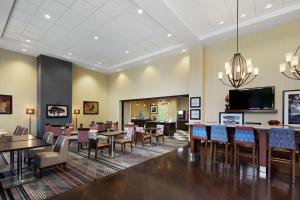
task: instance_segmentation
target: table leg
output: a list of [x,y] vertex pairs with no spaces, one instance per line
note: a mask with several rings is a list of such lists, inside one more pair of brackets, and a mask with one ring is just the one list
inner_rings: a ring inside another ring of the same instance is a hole
[[10,154],[10,169],[13,170],[14,170],[14,151],[11,151]]
[[114,136],[111,136],[111,157],[114,157]]
[[259,140],[259,172],[266,173],[267,163],[267,131],[260,130],[259,132],[258,130]]
[[22,150],[18,150],[17,153],[17,179],[21,184],[22,178]]

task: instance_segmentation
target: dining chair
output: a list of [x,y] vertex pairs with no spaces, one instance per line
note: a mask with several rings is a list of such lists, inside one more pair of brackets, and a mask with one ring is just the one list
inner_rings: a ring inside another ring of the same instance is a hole
[[24,128],[22,134],[20,135],[28,135],[29,131],[29,129],[28,128]]
[[51,124],[47,124],[43,127],[45,128],[45,132],[52,132],[52,129]]
[[106,138],[108,137],[99,137],[95,131],[91,130],[89,132],[89,142],[88,153],[88,157],[90,157],[90,153],[92,149],[95,149],[95,159],[97,158],[97,154],[99,149],[101,150],[101,153],[103,153],[103,150],[107,148],[108,150],[109,148],[109,156],[111,153],[111,147],[108,139]]
[[114,127],[113,127],[115,131],[118,131],[119,127],[118,126],[118,122],[115,122],[114,125]]
[[105,132],[106,131],[106,127],[104,123],[100,123],[98,124],[99,128],[99,132]]
[[194,140],[196,140],[200,141],[200,143],[204,142],[205,144],[205,151],[207,148],[208,140],[207,129],[206,131],[206,126],[202,124],[195,124],[194,126],[193,124],[192,131],[192,136]]
[[25,128],[24,127],[20,127],[17,131],[15,135],[17,135],[18,136],[23,134]]
[[256,151],[257,153],[257,147],[255,139],[254,129],[251,127],[241,126],[237,126],[236,128],[235,126],[234,141],[234,167],[238,166],[237,165],[237,159],[239,162],[240,152],[240,147],[253,149],[252,150],[252,159],[253,169],[254,171],[257,167],[256,166],[256,161],[258,157]]
[[295,176],[296,152],[297,148],[296,143],[296,139],[295,130],[288,128],[271,128],[269,132],[268,154],[268,179],[272,178],[271,177],[271,171],[272,155],[272,151],[278,151],[278,150],[287,152],[291,154],[291,160],[290,160],[292,167],[292,182],[294,185],[295,181]]
[[64,130],[64,134],[67,138],[68,136],[69,141],[69,145],[70,145],[72,141],[77,141],[78,139],[78,135],[72,135],[72,133],[73,129],[70,127],[69,127]]
[[90,124],[90,127],[89,125],[90,130],[100,131],[99,130],[99,125],[97,124]]
[[78,141],[77,139],[78,147],[78,153],[79,151],[80,146],[82,149],[82,144],[85,143],[86,145],[86,147],[89,142],[89,133],[90,129],[88,128],[79,128],[78,131]]
[[152,143],[151,135],[146,133],[144,127],[136,127],[135,130],[136,134],[135,143],[136,145],[137,141],[142,141],[142,145],[144,146],[146,140],[148,140],[151,145]]
[[13,135],[17,135],[18,132],[21,127],[20,125],[17,125],[14,131]]
[[158,130],[156,130],[156,133],[154,135],[156,139],[157,144],[159,144],[159,138],[161,137],[163,141],[164,144],[164,125],[158,124],[157,124],[156,128],[158,128]]
[[229,144],[228,139],[228,135],[226,127],[223,125],[212,125],[211,128],[211,152],[213,152],[213,157],[215,161],[216,157],[217,151],[217,146],[220,145],[220,144],[225,146],[225,164],[227,164],[228,154],[228,148]]
[[128,124],[130,125],[125,125],[124,130],[125,134],[126,133],[123,137],[124,138],[119,138],[115,140],[116,145],[117,144],[120,144],[121,146],[121,151],[124,152],[122,151],[126,148],[126,144],[130,143],[131,147],[131,152],[133,149],[133,140],[135,133],[135,127],[136,126]]
[[52,125],[51,129],[52,129],[53,134],[54,132],[54,139],[55,139],[61,135],[62,135],[62,129],[60,125]]

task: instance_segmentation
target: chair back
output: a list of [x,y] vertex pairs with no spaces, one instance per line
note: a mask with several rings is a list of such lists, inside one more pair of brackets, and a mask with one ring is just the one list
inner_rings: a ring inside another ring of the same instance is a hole
[[226,128],[224,125],[212,125],[211,128],[211,140],[213,141],[224,142],[228,142],[228,136]]
[[45,128],[45,132],[52,132],[52,128],[50,124],[47,124],[43,127]]
[[126,134],[125,133],[124,139],[128,140],[132,140],[135,133],[135,126],[133,125],[125,125],[124,130]]
[[117,131],[118,129],[118,122],[115,122],[114,125],[114,130]]
[[78,142],[84,142],[82,143],[86,142],[89,142],[89,133],[90,129],[88,128],[79,128],[78,131]]
[[145,131],[144,127],[136,127],[135,129],[136,133],[145,133]]
[[23,135],[28,135],[29,131],[28,128],[24,128],[22,134]]
[[99,131],[99,127],[98,124],[90,124],[90,127],[89,125],[90,130],[94,130]]
[[156,127],[159,128],[156,132],[158,134],[163,134],[164,132],[164,125],[159,124],[158,123]]
[[112,121],[106,121],[106,127],[107,129],[111,129],[112,127]]
[[254,129],[251,127],[245,127],[237,126],[236,128],[235,126],[234,141],[235,143],[246,144],[255,144],[255,142]]
[[196,139],[199,139],[204,140],[208,139],[207,134],[206,126],[201,124],[195,124],[197,125],[193,125],[192,130],[192,137]]
[[58,153],[66,156],[68,153],[69,141],[67,137],[62,135],[60,135],[56,141],[56,142],[53,149],[54,152],[60,152]]
[[19,132],[17,131],[22,127],[18,125],[17,125],[15,129],[13,134],[15,135]]
[[68,137],[70,137],[72,132],[72,128],[70,127],[66,128],[64,131],[64,135]]
[[61,135],[62,135],[62,131],[61,126],[53,126],[51,127],[53,134],[54,132],[54,136],[57,137]]
[[15,135],[22,135],[24,131],[25,128],[24,127],[20,127],[17,131]]
[[54,133],[50,132],[45,132],[44,137],[43,135],[42,141],[43,143],[52,144],[54,136]]
[[279,128],[271,128],[269,132],[269,148],[279,148],[284,149],[295,150],[296,148],[296,143],[295,130],[291,129]]

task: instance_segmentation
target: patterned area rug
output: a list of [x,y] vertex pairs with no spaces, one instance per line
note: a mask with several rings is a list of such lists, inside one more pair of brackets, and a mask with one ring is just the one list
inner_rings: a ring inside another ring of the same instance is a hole
[[[146,161],[187,145],[187,140],[178,140],[174,138],[165,137],[165,144],[149,146],[147,145],[143,146],[138,144],[134,147],[132,152],[130,152],[130,147],[128,146],[125,153],[120,152],[120,147],[116,144],[116,152],[114,158],[110,158],[106,150],[101,154],[99,149],[97,161],[94,158],[94,151],[92,151],[89,159],[87,156],[87,149],[81,149],[77,153],[77,144],[72,143],[69,152],[69,157],[67,163],[67,170],[65,171],[60,167],[55,167],[44,172],[42,178],[30,183],[4,190],[2,195],[7,199],[45,199],[49,198],[78,186],[92,182],[93,180],[101,178],[125,169]],[[0,154],[0,165],[8,164],[9,156],[8,154]],[[12,172],[8,172],[0,174],[1,178],[10,176]],[[23,166],[27,166],[25,163]]]

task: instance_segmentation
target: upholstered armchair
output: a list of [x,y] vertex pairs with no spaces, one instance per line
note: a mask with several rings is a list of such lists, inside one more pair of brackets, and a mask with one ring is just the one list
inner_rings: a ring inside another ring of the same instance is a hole
[[[24,156],[24,161],[27,160],[28,166],[30,166],[31,160],[34,159],[36,153],[40,152],[51,151],[53,148],[53,146],[48,146],[44,147],[40,147],[32,149],[25,151]],[[42,140],[43,143],[52,144],[54,136],[54,133],[50,132],[46,132],[43,137]]]
[[62,129],[60,125],[54,125],[51,127],[53,134],[54,132],[54,137],[55,139],[61,135],[62,135]]
[[138,141],[142,141],[143,147],[144,145],[146,140],[148,140],[151,145],[152,141],[151,136],[150,134],[146,134],[144,127],[136,127],[136,138],[135,143],[136,145],[138,139]]
[[228,139],[228,135],[226,127],[223,125],[214,125],[212,126],[211,127],[211,144],[212,142],[211,148],[211,152],[213,152],[213,156],[214,160],[216,159],[217,149],[218,145],[224,145],[225,147],[225,164],[227,164],[228,152],[228,148],[229,144]]
[[193,124],[192,131],[192,136],[194,140],[197,140],[201,142],[199,143],[204,142],[205,144],[205,151],[207,148],[208,140],[207,129],[206,131],[206,126],[202,124],[195,124],[194,126]]
[[154,135],[156,139],[157,144],[159,144],[159,138],[161,137],[163,141],[164,144],[164,125],[158,124],[157,123],[157,127],[158,129]]
[[37,169],[39,169],[39,176],[40,178],[42,174],[42,170],[55,166],[62,165],[66,171],[66,162],[68,157],[68,153],[69,139],[65,136],[60,135],[57,139],[55,144],[52,150],[51,151],[43,152],[39,152],[35,154],[35,159],[34,157],[35,163],[35,171],[34,169],[35,174],[37,173]]
[[131,147],[131,152],[133,148],[133,146],[132,145],[134,141],[132,140],[134,140],[135,130],[135,126],[133,125],[125,125],[124,130],[125,134],[126,133],[123,138],[119,138],[115,140],[115,144],[120,144],[121,146],[121,151],[122,151],[126,148],[126,144],[130,143]]
[[94,149],[95,149],[95,159],[97,158],[97,154],[99,149],[101,150],[101,154],[105,148],[109,149],[109,154],[111,154],[110,147],[111,147],[108,138],[105,136],[101,136],[96,134],[98,133],[90,129],[89,134],[89,142],[88,157],[90,157],[91,150]]

